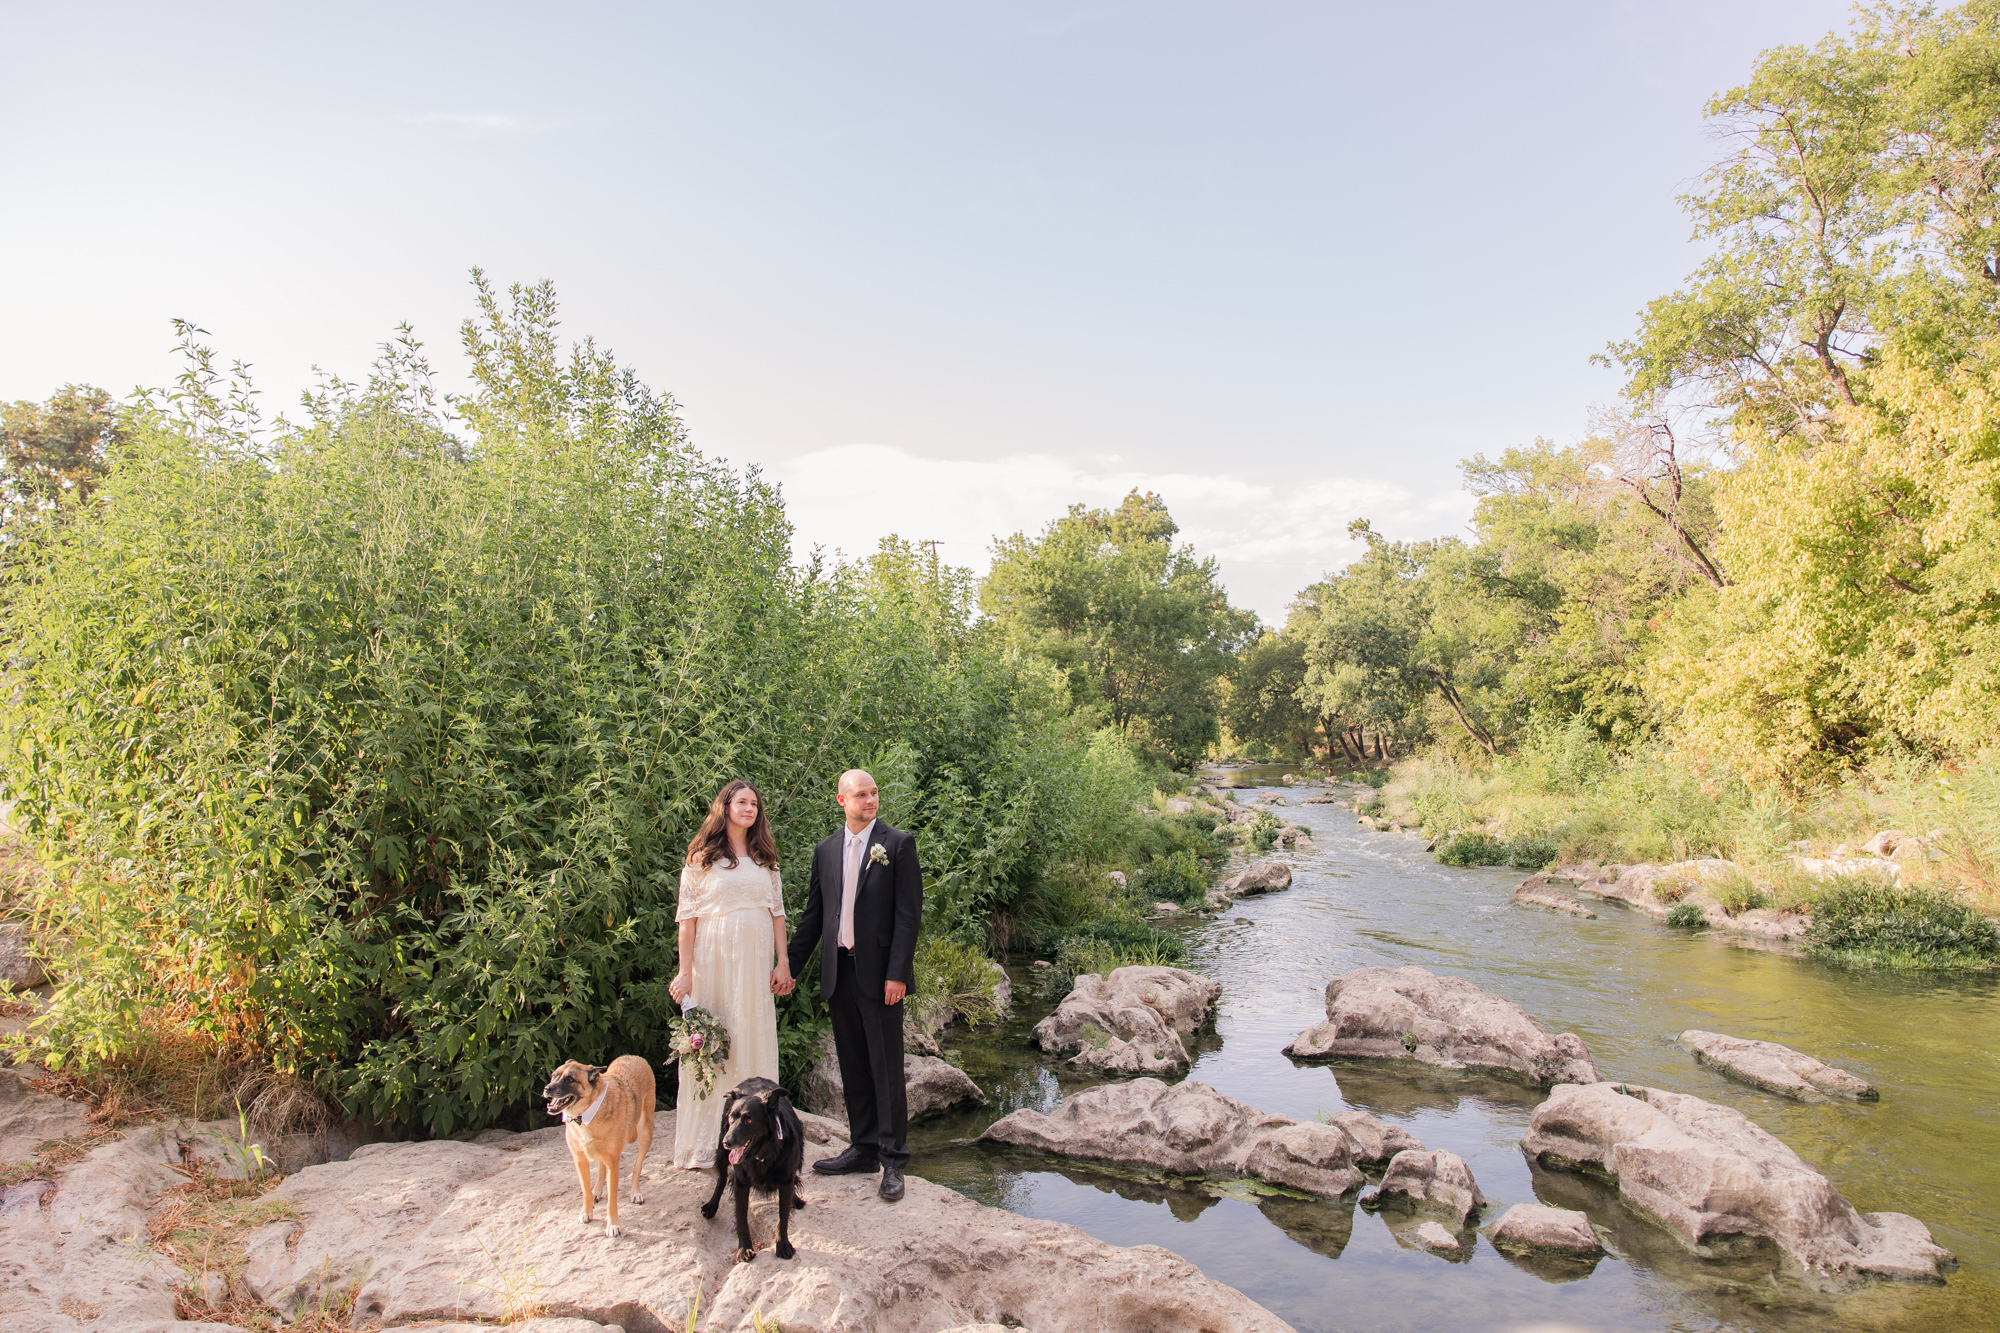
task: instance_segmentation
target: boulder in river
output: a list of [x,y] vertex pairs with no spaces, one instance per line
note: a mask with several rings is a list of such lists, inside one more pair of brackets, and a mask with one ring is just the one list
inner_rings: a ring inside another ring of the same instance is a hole
[[1471,1214],[1488,1203],[1479,1190],[1468,1165],[1459,1156],[1448,1151],[1417,1149],[1402,1150],[1389,1162],[1383,1181],[1360,1197],[1361,1207],[1374,1209],[1401,1201],[1420,1208],[1448,1213],[1462,1228]]
[[1495,1246],[1501,1249],[1536,1252],[1580,1258],[1595,1258],[1604,1254],[1605,1250],[1585,1214],[1581,1211],[1551,1207],[1538,1203],[1524,1203],[1511,1206],[1493,1227],[1489,1235]]
[[[251,1231],[244,1280],[252,1293],[291,1318],[309,1309],[323,1286],[354,1291],[354,1323],[390,1326],[452,1319],[498,1323],[527,1301],[551,1312],[634,1329],[681,1328],[691,1299],[700,1297],[701,1329],[748,1329],[757,1310],[766,1325],[797,1333],[924,1333],[966,1325],[1001,1324],[1052,1333],[1117,1328],[1204,1328],[1235,1333],[1283,1333],[1285,1322],[1162,1248],[1105,1245],[1072,1226],[1008,1214],[911,1175],[903,1201],[884,1206],[872,1176],[818,1177],[807,1171],[808,1207],[791,1218],[794,1260],[773,1258],[776,1201],[759,1198],[751,1207],[755,1260],[737,1264],[729,1212],[705,1221],[697,1210],[712,1188],[712,1173],[674,1170],[657,1156],[647,1162],[644,1205],[621,1201],[622,1237],[576,1223],[577,1180],[558,1127],[479,1143],[436,1141],[365,1147],[348,1161],[301,1170],[266,1198],[292,1203],[302,1215]],[[671,1111],[655,1119],[655,1152],[674,1137]],[[807,1159],[845,1145],[834,1136]],[[809,1137],[826,1137],[824,1122],[808,1122]]]
[[1350,1110],[1327,1115],[1323,1121],[1341,1130],[1348,1139],[1351,1153],[1357,1161],[1372,1164],[1385,1163],[1406,1149],[1422,1149],[1423,1145],[1413,1134],[1399,1126],[1385,1122],[1366,1112]]
[[1072,1055],[1071,1064],[1111,1073],[1160,1073],[1184,1069],[1191,1060],[1184,1041],[1212,1016],[1221,987],[1218,982],[1172,967],[1131,966],[1114,969],[1108,975],[1086,974],[1078,977],[1056,1011],[1033,1028],[1033,1041],[1043,1051]]
[[1244,896],[1289,889],[1293,878],[1291,868],[1283,862],[1264,861],[1253,864],[1224,882],[1220,890],[1231,897]]
[[1521,1075],[1541,1084],[1596,1082],[1598,1076],[1584,1042],[1572,1033],[1553,1033],[1513,1002],[1483,991],[1462,978],[1438,976],[1421,967],[1364,967],[1335,978],[1326,987],[1327,1020],[1297,1036],[1284,1052],[1296,1059],[1336,1057],[1410,1059],[1448,1069],[1481,1068]]
[[1826,1095],[1862,1100],[1877,1100],[1879,1095],[1873,1086],[1857,1076],[1781,1044],[1740,1038],[1694,1029],[1681,1032],[1679,1042],[1701,1062],[1772,1093],[1810,1100]]
[[1811,1274],[1825,1278],[1862,1274],[1934,1282],[1954,1259],[1917,1219],[1898,1213],[1859,1213],[1824,1176],[1810,1168],[1787,1146],[1739,1112],[1692,1096],[1634,1085],[1602,1083],[1556,1088],[1532,1114],[1522,1147],[1546,1169],[1597,1171],[1615,1178],[1620,1195],[1630,1206],[1652,1217],[1698,1253],[1730,1252],[1744,1237],[1768,1240]]
[[1148,1077],[1124,1083],[1099,1085],[1063,1100],[1047,1116],[1029,1109],[1017,1110],[989,1127],[982,1139],[1069,1157],[1136,1163],[1176,1174],[1248,1176],[1308,1193],[1337,1197],[1361,1185],[1364,1177],[1354,1165],[1348,1135],[1340,1127],[1267,1114],[1193,1080],[1171,1085]]

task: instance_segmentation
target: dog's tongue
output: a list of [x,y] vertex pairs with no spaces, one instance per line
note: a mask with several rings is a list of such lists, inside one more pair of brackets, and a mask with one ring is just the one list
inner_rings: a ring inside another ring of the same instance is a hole
[[747,1146],[732,1149],[729,1154],[729,1160],[732,1165],[739,1163],[746,1150]]

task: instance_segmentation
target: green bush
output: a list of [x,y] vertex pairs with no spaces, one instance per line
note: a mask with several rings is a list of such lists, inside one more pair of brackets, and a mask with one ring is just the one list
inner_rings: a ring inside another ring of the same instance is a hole
[[1208,866],[1188,848],[1164,857],[1157,857],[1136,876],[1136,885],[1149,897],[1190,905],[1204,901],[1209,890],[1210,874]]
[[1185,947],[1177,937],[1140,924],[1107,922],[1061,939],[1055,951],[1051,968],[1043,970],[1040,987],[1046,995],[1059,996],[1067,993],[1076,977],[1089,973],[1106,974],[1118,967],[1138,965],[1175,966],[1185,959]]
[[[1123,739],[1072,723],[1060,672],[978,646],[969,578],[896,541],[857,566],[796,565],[778,492],[691,449],[672,405],[587,342],[562,357],[552,292],[515,290],[511,312],[481,280],[480,320],[465,327],[474,392],[455,404],[470,436],[448,431],[413,343],[394,344],[367,385],[328,383],[300,427],[261,428],[198,347],[178,390],[138,409],[96,502],[12,548],[0,603],[9,657],[0,706],[0,789],[54,876],[39,906],[66,950],[45,1057],[61,1065],[104,1059],[129,1046],[141,1025],[167,1014],[312,1085],[351,1114],[439,1134],[529,1112],[549,1069],[564,1058],[662,1057],[682,851],[721,782],[746,775],[764,790],[795,912],[806,888],[806,849],[838,820],[829,798],[838,772],[864,759],[884,788],[883,817],[917,833],[927,873],[926,930],[971,939],[1067,861],[1102,860],[1127,845],[1146,781]],[[797,1072],[824,1017],[809,984],[780,1005],[782,1068]]]
[[1766,895],[1746,873],[1735,869],[1711,881],[1709,888],[1718,905],[1730,916],[1766,906],[1769,900]]
[[1544,869],[1557,859],[1558,849],[1552,840],[1538,836],[1528,836],[1511,840],[1507,845],[1507,864],[1513,868],[1534,871]]
[[1852,879],[1829,887],[1817,900],[1804,943],[1808,955],[1851,965],[1906,969],[2000,968],[2000,927],[1952,894],[1934,889],[1895,886],[1877,881]]
[[1459,833],[1438,846],[1435,854],[1437,859],[1445,864],[1460,867],[1508,865],[1510,856],[1508,847],[1502,840],[1482,832]]
[[1670,927],[1681,929],[1697,929],[1706,925],[1706,917],[1701,907],[1693,903],[1681,902],[1670,909],[1666,915],[1665,922]]

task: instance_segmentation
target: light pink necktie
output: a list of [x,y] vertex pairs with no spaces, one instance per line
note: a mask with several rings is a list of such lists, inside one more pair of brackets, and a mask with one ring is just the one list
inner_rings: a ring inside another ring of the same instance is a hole
[[837,941],[839,947],[852,950],[854,946],[854,915],[863,840],[850,835],[847,839],[844,860],[843,887]]

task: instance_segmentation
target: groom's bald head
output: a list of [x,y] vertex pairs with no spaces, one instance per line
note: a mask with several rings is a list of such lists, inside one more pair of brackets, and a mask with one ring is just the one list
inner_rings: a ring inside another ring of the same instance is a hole
[[879,794],[875,780],[865,770],[853,769],[842,774],[838,782],[836,798],[844,813],[849,829],[857,832],[866,827],[876,816],[879,805]]

